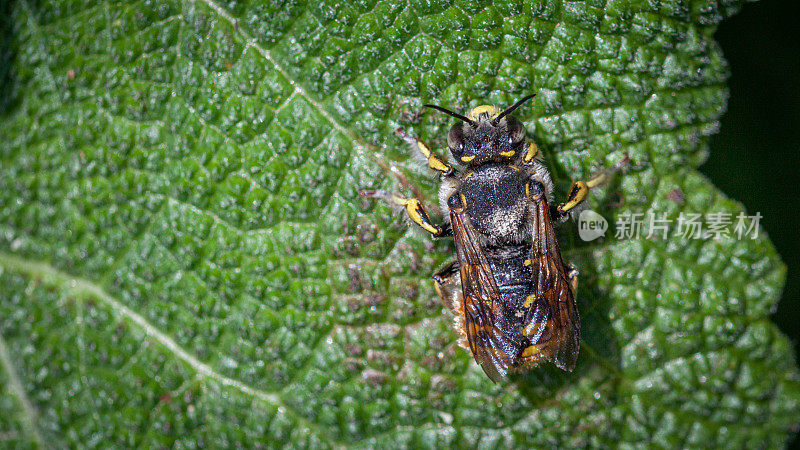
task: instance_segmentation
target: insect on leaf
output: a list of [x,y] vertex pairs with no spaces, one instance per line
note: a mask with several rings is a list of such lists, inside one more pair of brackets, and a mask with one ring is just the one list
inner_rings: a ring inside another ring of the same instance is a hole
[[[800,420],[800,382],[790,343],[770,321],[786,270],[766,236],[750,239],[614,239],[612,231],[602,240],[582,244],[568,227],[561,232],[563,257],[580,268],[581,351],[574,373],[546,367],[509,382],[493,384],[456,341],[428,276],[453,253],[452,241],[430,243],[383,207],[358,195],[362,189],[415,189],[433,204],[435,179],[413,159],[393,131],[401,126],[442,154],[450,119],[421,107],[430,102],[463,112],[481,103],[508,105],[530,93],[537,97],[516,111],[553,169],[559,197],[570,183],[629,158],[629,171],[589,201],[612,223],[624,212],[699,213],[743,210],[696,172],[725,105],[727,67],[712,37],[717,24],[740,8],[742,1],[423,1],[219,2],[211,0],[107,3],[17,0],[2,7],[0,121],[0,437],[4,445],[149,447],[254,445],[303,447],[502,446],[526,448],[624,445],[778,447],[790,436]],[[669,198],[677,188],[686,195],[678,202]],[[616,192],[625,205],[612,205]]]

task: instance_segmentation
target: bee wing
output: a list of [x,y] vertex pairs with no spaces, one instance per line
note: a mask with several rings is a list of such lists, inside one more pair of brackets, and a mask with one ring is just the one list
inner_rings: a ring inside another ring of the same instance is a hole
[[451,211],[450,215],[460,269],[463,297],[464,322],[468,343],[474,357],[489,378],[496,382],[506,375],[513,360],[504,350],[504,343],[508,340],[499,322],[504,312],[498,288],[488,260],[479,246],[474,230],[464,224],[463,213]]
[[[573,293],[567,276],[567,272],[560,253],[546,198],[542,196],[540,200],[534,201],[529,210],[530,219],[532,224],[532,244],[529,255],[531,263],[532,277],[536,298],[542,300],[549,308],[538,308],[532,307],[527,310],[524,322],[524,334],[528,336],[532,345],[543,344],[542,357],[550,360],[557,366],[564,370],[572,371],[575,365],[580,347],[580,321]],[[549,309],[550,314],[542,313],[543,309]]]

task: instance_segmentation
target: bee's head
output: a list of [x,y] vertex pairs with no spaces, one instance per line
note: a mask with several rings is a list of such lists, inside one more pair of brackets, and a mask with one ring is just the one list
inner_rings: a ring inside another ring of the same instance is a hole
[[444,112],[463,121],[452,126],[448,135],[448,146],[452,154],[457,161],[468,166],[478,165],[490,161],[509,163],[518,156],[525,136],[525,129],[521,122],[509,114],[523,103],[534,96],[530,95],[520,100],[510,107],[503,111],[493,106],[485,105],[479,106],[470,111],[466,117],[435,105],[424,105]]

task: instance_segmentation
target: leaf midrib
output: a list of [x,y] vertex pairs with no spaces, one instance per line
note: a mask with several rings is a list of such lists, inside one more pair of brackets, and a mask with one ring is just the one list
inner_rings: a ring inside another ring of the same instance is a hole
[[[91,281],[65,273],[48,264],[30,260],[0,251],[0,268],[24,275],[45,285],[54,287],[60,290],[66,295],[72,295],[77,300],[94,299],[105,305],[121,318],[140,327],[150,337],[169,352],[194,370],[198,376],[210,379],[223,386],[231,387],[251,397],[258,399],[283,411],[302,426],[307,428],[329,443],[336,446],[345,445],[315,423],[308,420],[283,400],[277,392],[270,392],[255,388],[241,381],[225,376],[200,360],[140,315],[126,306],[99,286]],[[11,387],[20,399],[23,408],[30,423],[35,424],[34,410],[24,395],[24,391],[10,363],[10,359],[0,335],[0,363],[5,366],[11,380]],[[37,441],[42,441],[37,433]]]

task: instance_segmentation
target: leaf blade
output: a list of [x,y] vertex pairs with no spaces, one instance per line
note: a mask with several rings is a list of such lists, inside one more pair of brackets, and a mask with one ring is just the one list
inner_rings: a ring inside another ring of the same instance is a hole
[[[544,368],[518,381],[517,388],[491,387],[466,354],[453,346],[453,336],[425,276],[453,250],[445,243],[429,245],[382,209],[360,203],[358,189],[396,186],[395,172],[430,195],[432,186],[391,133],[399,125],[441,146],[447,121],[416,113],[429,98],[459,110],[483,102],[508,103],[536,89],[537,102],[521,111],[561,185],[630,156],[635,166],[620,184],[627,206],[609,213],[648,208],[672,214],[682,211],[664,199],[675,185],[687,192],[686,208],[740,210],[694,173],[724,105],[727,67],[711,36],[714,25],[737,9],[740,2],[650,5],[637,2],[504,4],[394,3],[287,5],[284,9],[199,2],[65,8],[67,12],[22,2],[15,9],[19,106],[0,118],[0,134],[9,144],[0,149],[0,264],[4,281],[3,338],[40,415],[39,431],[54,442],[70,444],[174,445],[182,443],[287,442],[302,446],[381,445],[598,445],[654,439],[675,444],[768,442],[778,447],[797,423],[797,369],[786,341],[765,318],[776,302],[785,271],[767,240],[686,250],[706,262],[695,267],[675,248],[682,243],[614,242],[597,247],[565,246],[585,274],[580,306],[585,330],[581,361],[574,376]],[[708,335],[684,345],[675,335],[686,318],[701,322]],[[697,298],[698,311],[681,302],[681,282],[689,282],[709,298]],[[744,423],[763,414],[770,424],[720,432],[734,419]],[[708,389],[685,373],[695,370],[729,391]],[[759,373],[751,383],[726,378],[728,371]],[[670,309],[654,300],[659,288],[668,294]],[[725,256],[745,262],[727,267]],[[641,361],[657,348],[649,366]]]

